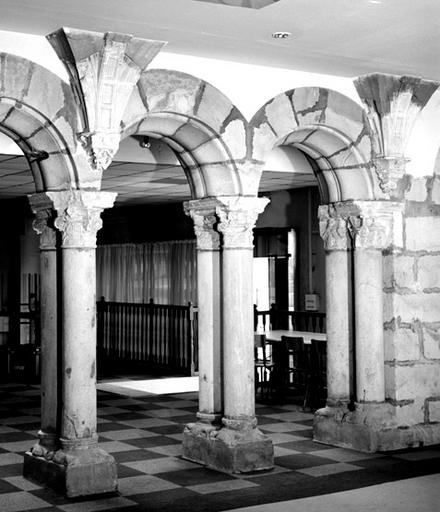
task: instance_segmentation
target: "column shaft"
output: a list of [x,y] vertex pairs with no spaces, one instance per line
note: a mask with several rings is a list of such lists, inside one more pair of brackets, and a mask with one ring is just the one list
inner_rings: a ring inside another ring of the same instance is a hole
[[56,232],[53,225],[54,215],[52,203],[45,194],[32,194],[28,199],[35,218],[33,222],[33,229],[39,235],[40,249],[40,317],[41,359],[41,428],[38,434],[39,442],[31,451],[37,456],[41,455],[47,451],[53,452],[57,447],[59,439],[59,419],[58,410],[59,406],[58,371],[58,365],[57,282]]
[[351,286],[349,260],[347,251],[338,250],[326,251],[326,295],[327,313],[326,317],[327,337],[327,383],[328,403],[348,402],[350,398],[350,355],[351,333]]
[[96,299],[95,248],[78,248],[62,247],[62,262],[63,290],[62,295],[63,309],[62,313],[63,363],[63,409],[61,431],[61,439],[71,441],[91,439],[96,435]]
[[356,249],[354,259],[355,293],[356,365],[356,381],[357,401],[375,401],[382,402],[385,398],[384,369],[383,306],[382,263],[382,251],[375,249]]
[[209,250],[197,249],[198,312],[199,342],[198,358],[199,370],[199,412],[203,415],[220,415],[222,411],[222,387],[221,364],[221,336],[220,313],[220,254],[218,250]]
[[57,422],[58,414],[58,357],[57,322],[57,281],[56,252],[55,247],[50,249],[41,249],[40,256],[40,293],[41,349],[42,353],[41,368],[41,440],[44,445],[44,437],[48,436],[47,443],[50,448],[54,447],[49,438],[54,441],[57,434],[59,435]]
[[254,419],[255,414],[254,365],[254,349],[252,283],[252,249],[234,248],[236,249],[224,249],[223,254],[222,272],[223,286],[223,316],[224,356],[224,412],[225,418],[235,419],[246,418]]

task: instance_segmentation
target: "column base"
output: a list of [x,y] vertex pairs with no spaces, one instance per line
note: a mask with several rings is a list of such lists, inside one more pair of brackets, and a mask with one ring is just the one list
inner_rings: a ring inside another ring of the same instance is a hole
[[274,465],[273,445],[271,440],[254,426],[247,428],[236,429],[204,424],[200,422],[186,425],[184,432],[183,447],[183,458],[209,467],[216,470],[229,473],[244,473],[272,469]]
[[55,452],[43,449],[45,448],[38,444],[30,451],[25,453],[23,471],[23,476],[52,488],[58,492],[65,494],[70,498],[90,495],[117,491],[117,471],[115,459],[106,452],[96,446],[69,450],[59,450]]
[[381,451],[389,451],[440,443],[440,424],[420,424],[409,426],[398,426],[395,417],[395,408],[391,403],[384,402],[380,403],[355,403],[355,409],[351,411],[345,406],[328,406],[315,412],[313,430],[314,440],[326,444],[348,448],[370,453]]

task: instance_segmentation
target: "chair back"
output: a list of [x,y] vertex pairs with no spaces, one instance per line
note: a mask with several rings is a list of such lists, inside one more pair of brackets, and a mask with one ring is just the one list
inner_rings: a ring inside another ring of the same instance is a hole
[[254,357],[255,361],[262,361],[266,362],[268,357],[266,347],[267,346],[265,333],[264,335],[259,333],[258,334],[254,334]]
[[292,364],[294,368],[299,368],[304,366],[304,358],[305,352],[304,341],[302,337],[281,336],[280,346],[280,356],[285,358],[285,360]]
[[327,364],[326,343],[320,340],[312,339],[311,342],[311,348],[312,364],[314,371],[318,374],[326,374],[327,368],[326,369]]

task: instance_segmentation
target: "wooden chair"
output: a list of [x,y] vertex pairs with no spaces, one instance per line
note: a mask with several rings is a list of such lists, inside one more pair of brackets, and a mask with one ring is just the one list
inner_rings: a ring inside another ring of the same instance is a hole
[[312,404],[315,408],[324,407],[327,397],[327,364],[326,343],[320,340],[311,339],[311,364],[312,368],[311,383],[311,400]]
[[266,338],[265,334],[254,334],[254,355],[255,377],[255,392],[257,392],[260,387],[261,398],[268,398],[271,393],[270,382],[271,384],[271,376],[274,366],[271,355],[268,352],[268,345],[266,342]]
[[273,344],[273,358],[274,368],[272,376],[272,386],[278,397],[282,400],[286,399],[287,395],[293,393],[302,396],[306,394],[309,371],[307,367],[308,356],[304,344],[303,338],[299,337],[294,337],[282,336],[281,341]]

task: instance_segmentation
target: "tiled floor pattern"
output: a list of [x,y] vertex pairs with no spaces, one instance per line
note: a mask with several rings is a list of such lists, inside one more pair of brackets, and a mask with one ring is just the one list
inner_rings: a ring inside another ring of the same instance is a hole
[[197,404],[197,393],[187,393],[128,397],[98,390],[100,443],[103,448],[114,455],[118,463],[119,493],[92,498],[70,500],[22,478],[22,455],[33,443],[39,427],[39,390],[37,386],[30,386],[9,384],[0,386],[0,512],[47,511],[81,512],[110,511],[116,512],[165,511],[217,511],[321,495],[338,491],[347,491],[372,485],[440,472],[440,446],[412,451],[404,451],[390,455],[376,454],[372,455],[321,445],[312,441],[312,415],[303,412],[293,405],[271,406],[260,405],[257,409],[260,427],[274,441],[276,468],[268,472],[243,475],[228,475],[205,468],[180,458],[183,425],[194,420]]

